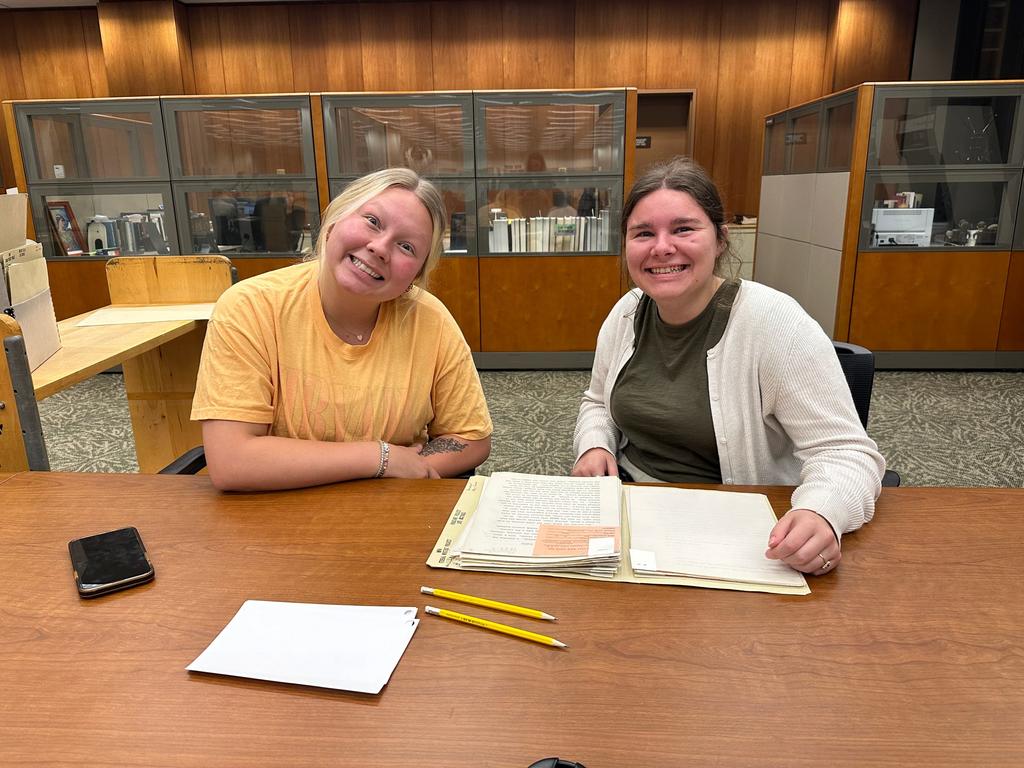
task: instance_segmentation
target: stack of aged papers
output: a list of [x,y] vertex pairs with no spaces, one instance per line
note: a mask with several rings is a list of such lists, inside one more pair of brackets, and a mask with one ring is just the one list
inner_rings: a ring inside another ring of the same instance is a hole
[[620,521],[620,486],[617,478],[577,478],[545,477],[513,473],[495,473],[488,482],[472,519],[463,529],[454,551],[460,568],[525,573],[535,572],[583,574],[599,578],[613,578],[618,569],[622,552]]
[[671,488],[667,486],[623,486],[617,477],[575,478],[496,473],[491,477],[471,477],[426,563],[431,567],[492,571],[649,584],[678,585],[796,595],[811,593],[803,574],[765,556],[769,534],[777,519],[767,498],[764,494]]
[[679,576],[779,586],[799,587],[806,582],[801,574],[780,561],[767,559],[764,555],[770,533],[777,520],[763,495],[649,486],[631,486],[626,488],[631,539],[630,560],[634,576],[642,579],[654,576]]
[[415,607],[364,606],[292,603],[251,600],[245,602],[235,616],[206,649],[186,668],[190,671],[210,673],[376,694],[389,680],[419,623]]

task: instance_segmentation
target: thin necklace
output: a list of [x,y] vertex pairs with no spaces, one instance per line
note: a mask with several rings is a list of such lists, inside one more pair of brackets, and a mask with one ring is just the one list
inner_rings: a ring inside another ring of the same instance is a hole
[[331,327],[344,342],[355,345],[362,345],[368,334],[372,333],[379,317],[379,313],[374,318],[368,329],[364,330],[361,334],[343,327],[337,320],[329,321]]

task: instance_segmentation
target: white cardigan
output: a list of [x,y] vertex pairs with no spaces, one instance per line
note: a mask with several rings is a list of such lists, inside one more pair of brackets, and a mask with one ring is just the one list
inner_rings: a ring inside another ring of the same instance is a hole
[[[722,339],[707,354],[710,405],[724,484],[798,485],[791,498],[792,508],[808,508],[822,515],[838,534],[855,530],[872,518],[886,463],[862,427],[831,340],[792,298],[761,284],[742,281]],[[584,394],[576,426],[574,444],[577,458],[590,448],[602,447],[620,459],[626,440],[610,416],[611,391],[620,372],[633,353],[635,309],[642,293],[636,288],[618,301],[600,329],[590,387]]]

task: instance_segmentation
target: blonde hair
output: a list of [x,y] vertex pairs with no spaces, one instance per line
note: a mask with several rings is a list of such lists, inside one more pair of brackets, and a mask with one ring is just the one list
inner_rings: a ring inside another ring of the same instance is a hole
[[363,205],[393,186],[412,192],[426,208],[433,225],[429,253],[412,284],[421,288],[425,286],[430,273],[438,263],[443,251],[442,243],[447,217],[443,200],[437,188],[430,182],[408,168],[400,167],[384,169],[364,176],[350,183],[338,196],[333,199],[324,212],[317,241],[310,260],[320,260],[325,250],[327,237],[334,224],[357,210]]

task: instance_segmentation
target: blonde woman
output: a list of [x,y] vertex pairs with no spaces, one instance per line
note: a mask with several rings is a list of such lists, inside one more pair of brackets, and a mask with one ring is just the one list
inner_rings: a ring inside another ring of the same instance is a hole
[[200,421],[212,484],[222,490],[266,490],[302,487],[361,478],[389,477],[432,478],[457,475],[478,466],[489,456],[492,425],[469,348],[448,310],[422,287],[441,255],[445,210],[436,187],[406,168],[382,170],[355,181],[327,207],[312,260],[243,281],[222,295],[209,322],[191,418]]

